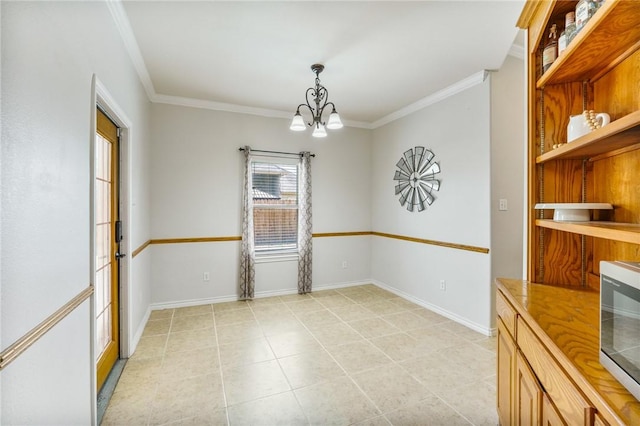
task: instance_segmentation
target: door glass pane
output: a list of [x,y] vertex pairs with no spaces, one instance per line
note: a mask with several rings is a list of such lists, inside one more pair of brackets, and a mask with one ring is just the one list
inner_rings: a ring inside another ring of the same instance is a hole
[[101,312],[104,308],[104,298],[103,293],[104,285],[103,274],[103,270],[96,271],[95,290],[95,301],[96,299],[95,305],[97,313]]
[[103,140],[103,159],[104,163],[103,168],[104,166],[103,179],[109,181],[110,181],[111,161],[111,143],[105,139],[101,139]]
[[97,179],[100,179],[104,177],[104,172],[103,149],[103,143],[104,145],[103,139],[98,133],[96,136],[95,154],[96,158],[95,166],[96,164],[96,169],[95,174]]
[[109,344],[111,340],[110,323],[110,310],[108,309],[99,314],[96,321],[97,334],[98,354],[98,359],[100,357]]
[[103,274],[105,286],[103,286],[104,290],[104,302],[105,308],[109,307],[111,303],[111,268],[112,264],[108,264],[103,270],[104,276]]

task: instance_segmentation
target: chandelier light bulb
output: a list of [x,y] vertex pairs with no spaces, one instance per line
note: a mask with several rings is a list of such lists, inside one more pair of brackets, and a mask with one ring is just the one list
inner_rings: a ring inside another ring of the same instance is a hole
[[306,128],[306,126],[303,118],[299,112],[297,112],[294,116],[290,126],[290,130],[295,131],[304,131]]
[[312,134],[313,137],[322,138],[326,137],[327,133],[324,125],[318,122],[314,125],[314,130]]
[[343,124],[341,120],[339,115],[334,108],[329,117],[329,119],[326,126],[328,129],[334,130],[339,129],[343,127]]

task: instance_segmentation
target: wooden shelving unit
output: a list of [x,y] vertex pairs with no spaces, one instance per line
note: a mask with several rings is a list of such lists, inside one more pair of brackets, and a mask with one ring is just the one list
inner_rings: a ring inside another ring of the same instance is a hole
[[[599,262],[615,260],[640,261],[640,0],[607,0],[545,73],[541,72],[543,42],[551,24],[563,25],[566,13],[575,9],[577,1],[548,1],[528,0],[517,26],[527,29],[528,47],[528,157],[527,280],[497,280],[496,304],[498,336],[497,365],[497,405],[501,424],[636,425],[640,411],[640,403],[599,363]],[[536,204],[554,205],[568,203],[610,203],[614,210],[594,210],[592,217],[600,221],[574,222],[549,220],[551,210],[534,209]],[[583,109],[609,113],[611,123],[569,143],[552,148],[567,141],[567,125],[571,116],[582,114]]]
[[[528,2],[518,25],[528,29],[529,133],[529,208],[528,233],[529,237],[527,278],[531,281],[579,288],[597,285],[600,260],[640,260],[640,182],[640,150],[640,1],[606,0],[559,57],[546,72],[541,73],[541,51],[552,22],[563,26],[565,14],[575,8],[577,1]],[[611,203],[615,208],[612,212],[596,217],[610,222],[558,222],[547,219],[549,214],[533,209],[536,203],[573,203],[577,202]],[[611,116],[611,123],[567,144],[567,125],[571,116],[581,114],[584,109],[606,112]]]

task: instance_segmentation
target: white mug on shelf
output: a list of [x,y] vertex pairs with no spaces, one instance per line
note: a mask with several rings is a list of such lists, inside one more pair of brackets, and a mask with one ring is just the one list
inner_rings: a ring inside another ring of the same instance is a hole
[[567,141],[570,142],[589,133],[597,128],[603,127],[610,123],[610,116],[606,113],[595,113],[592,111],[585,111],[583,114],[570,116],[569,123],[567,129]]

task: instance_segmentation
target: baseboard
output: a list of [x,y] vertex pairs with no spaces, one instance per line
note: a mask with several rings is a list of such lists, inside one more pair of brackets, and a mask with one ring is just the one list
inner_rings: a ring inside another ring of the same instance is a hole
[[367,280],[353,281],[344,282],[333,284],[327,284],[315,286],[313,288],[318,291],[325,290],[345,288],[363,285],[372,284],[374,280],[370,279],[365,279]]
[[495,335],[495,328],[488,328],[471,321],[455,313],[445,310],[438,306],[417,298],[411,295],[379,281],[375,280],[370,280],[374,285],[391,292],[409,301],[463,325],[486,336],[491,336]]
[[[228,295],[210,298],[194,299],[179,301],[175,301],[156,303],[150,305],[150,310],[157,310],[178,308],[195,306],[209,304],[237,301],[238,295]],[[314,285],[313,290],[317,291],[344,288],[368,284],[372,284],[372,280],[369,279],[361,281],[352,281],[333,284]],[[288,295],[297,294],[297,289],[282,289],[284,290],[264,291],[257,291],[254,295],[254,299]]]
[[133,337],[129,343],[129,351],[128,357],[130,357],[135,351],[144,331],[146,325],[149,319],[152,309],[150,305],[146,311],[143,319],[140,323],[137,330]]
[[208,304],[228,302],[239,300],[236,294],[231,296],[222,296],[210,298],[194,299],[185,300],[179,301],[173,301],[156,303],[152,303],[150,306],[151,311],[155,310],[170,309],[188,307]]

